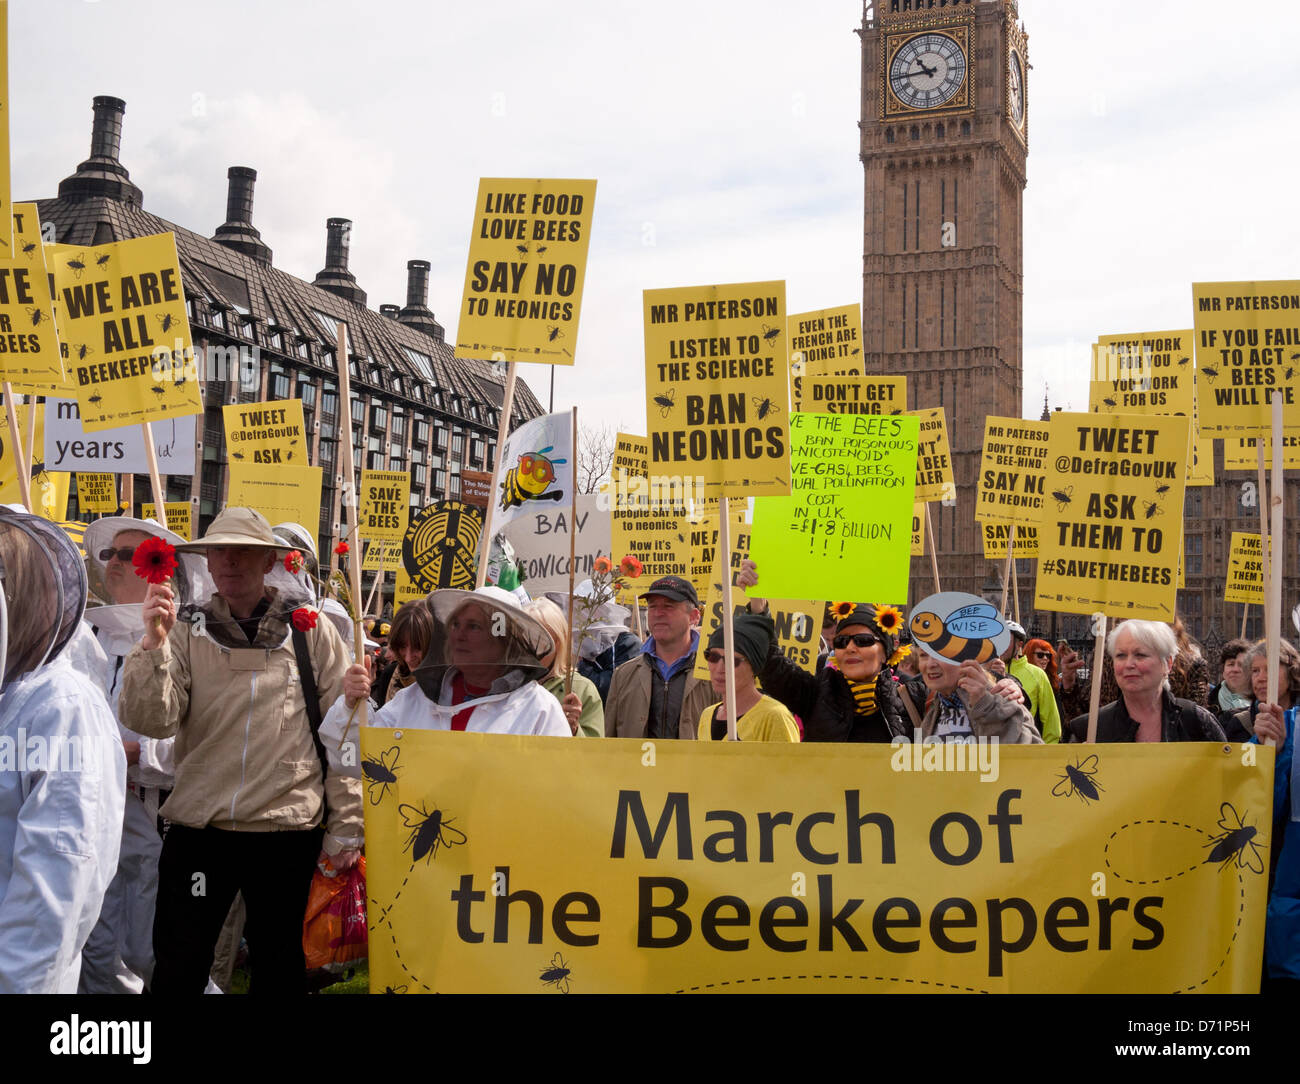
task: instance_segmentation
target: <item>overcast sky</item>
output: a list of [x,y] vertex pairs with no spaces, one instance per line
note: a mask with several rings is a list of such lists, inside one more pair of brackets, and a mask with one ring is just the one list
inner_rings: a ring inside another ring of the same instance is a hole
[[[825,0],[798,8],[768,0],[525,3],[509,0],[468,5],[387,0],[221,0],[10,0],[11,130],[14,199],[48,198],[89,152],[92,97],[108,93],[126,100],[122,158],[151,212],[209,236],[225,218],[226,167],[246,164],[259,170],[253,216],[279,267],[308,281],[323,267],[327,217],[353,219],[351,266],[372,307],[405,301],[405,261],[431,260],[430,305],[454,341],[477,183],[481,176],[597,178],[597,199],[575,368],[557,370],[555,406],[644,433],[642,289],[785,278],[791,313],[861,301],[863,171],[858,156],[861,3]],[[1192,281],[1300,278],[1297,215],[1300,6],[1275,0],[1244,6],[1217,0],[1021,0],[1020,13],[1029,35],[1030,150],[1025,208],[1025,412],[1037,417],[1047,384],[1052,405],[1086,410],[1088,347],[1098,334],[1190,327]],[[549,373],[541,366],[520,369],[545,404]]]

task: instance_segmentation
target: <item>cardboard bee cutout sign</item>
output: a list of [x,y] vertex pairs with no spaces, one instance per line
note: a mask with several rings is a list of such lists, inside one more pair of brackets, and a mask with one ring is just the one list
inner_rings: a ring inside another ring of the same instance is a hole
[[976,596],[961,592],[944,592],[929,596],[914,607],[908,625],[913,640],[920,649],[941,662],[957,664],[972,660],[982,664],[1003,653],[1010,644],[1011,634],[995,606]]

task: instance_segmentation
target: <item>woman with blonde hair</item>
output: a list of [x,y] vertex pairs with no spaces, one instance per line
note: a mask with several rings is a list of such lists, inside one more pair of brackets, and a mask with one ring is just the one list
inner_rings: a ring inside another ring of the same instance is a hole
[[564,691],[565,677],[569,664],[571,641],[568,622],[563,612],[557,604],[547,598],[540,598],[527,603],[523,609],[541,623],[550,634],[556,646],[551,654],[542,658],[542,664],[549,667],[547,674],[539,682],[560,704],[573,734],[589,737],[604,737],[604,710],[597,686],[587,678],[575,671],[572,676],[571,691],[566,695]]

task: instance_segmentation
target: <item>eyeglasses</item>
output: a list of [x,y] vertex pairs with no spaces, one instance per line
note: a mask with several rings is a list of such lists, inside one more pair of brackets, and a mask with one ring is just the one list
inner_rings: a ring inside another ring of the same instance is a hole
[[[715,648],[705,652],[705,662],[710,665],[715,665],[724,661],[726,654],[722,651]],[[746,660],[739,656],[733,656],[733,664],[738,667]]]
[[1041,650],[1037,650],[1031,653],[1035,658],[1045,658],[1049,659],[1052,657],[1050,652]]
[[130,546],[115,549],[111,547],[103,549],[99,552],[99,559],[104,562],[108,562],[114,559],[115,556],[123,562],[130,562],[135,552],[136,547]]
[[833,647],[837,650],[841,650],[847,647],[850,643],[859,648],[864,649],[880,642],[878,638],[869,633],[859,633],[857,634],[836,636],[833,641]]

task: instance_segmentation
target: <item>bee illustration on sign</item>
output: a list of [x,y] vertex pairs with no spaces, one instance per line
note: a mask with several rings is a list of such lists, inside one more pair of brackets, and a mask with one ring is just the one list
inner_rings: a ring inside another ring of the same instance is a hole
[[171,331],[176,322],[175,316],[168,312],[156,314],[157,320],[163,333],[167,333]]
[[754,396],[752,399],[756,412],[757,419],[761,421],[766,418],[770,414],[779,413],[779,409],[770,397],[762,397]]
[[37,242],[27,242],[23,244],[21,251],[24,255],[28,255],[35,250],[37,246]]
[[1100,800],[1099,792],[1104,789],[1096,779],[1098,756],[1094,754],[1076,762],[1074,765],[1066,764],[1064,773],[1052,791],[1053,796],[1064,797],[1078,796],[1085,805]]
[[1220,871],[1235,862],[1238,869],[1248,869],[1257,874],[1264,874],[1265,862],[1256,842],[1257,828],[1246,825],[1230,802],[1221,804],[1218,826],[1221,830],[1206,846],[1212,848],[1206,859],[1206,864],[1220,862]]
[[1058,503],[1058,512],[1064,512],[1067,507],[1072,503],[1072,497],[1074,489],[1073,484],[1053,491],[1050,496]]
[[1145,518],[1150,519],[1158,515],[1163,515],[1163,508],[1154,501],[1144,501],[1143,503]]
[[86,358],[94,353],[93,349],[88,346],[90,345],[83,343],[74,345],[73,351],[78,361],[84,361]]
[[521,243],[516,245],[516,249],[519,254],[525,257],[531,254],[527,243]]
[[909,625],[912,636],[917,645],[934,659],[951,664],[959,664],[971,660],[982,664],[1005,651],[1010,642],[1011,634],[995,607],[976,596],[960,592],[946,592],[930,596],[917,604]]
[[520,455],[517,467],[509,468],[501,484],[502,494],[500,507],[503,511],[521,505],[530,500],[547,500],[562,501],[566,495],[562,490],[549,490],[556,477],[554,466],[568,462],[564,458],[549,459],[546,454],[552,451],[552,447],[548,446],[538,451]]
[[1165,496],[1170,490],[1171,486],[1167,483],[1158,486],[1155,491],[1157,496]]
[[77,255],[66,261],[66,266],[73,274],[75,278],[79,281],[86,268],[85,258],[84,253],[78,253]]
[[1116,400],[1111,397],[1105,397],[1102,401],[1105,406],[1112,409],[1118,405]]
[[553,956],[549,965],[541,970],[540,980],[544,985],[554,986],[562,993],[566,994],[570,992],[570,982],[571,970],[563,959],[561,953],[557,951]]
[[1208,366],[1201,366],[1199,372],[1204,375],[1208,383],[1212,386],[1219,373],[1218,369]]
[[361,762],[362,774],[367,786],[369,800],[372,805],[378,805],[389,792],[389,788],[397,782],[397,763],[401,747],[394,746],[379,755],[377,759],[364,757]]
[[558,339],[564,338],[565,334],[562,328],[558,325],[548,327],[547,342],[554,342]]
[[780,328],[772,327],[764,323],[762,326],[762,338],[765,344],[772,344],[782,333]]
[[37,306],[27,310],[33,328],[39,327],[45,320],[45,312]]
[[660,394],[656,394],[653,398],[653,404],[660,409],[661,417],[667,418],[669,414],[675,407],[675,388],[668,388],[666,392]]
[[435,805],[432,813],[421,806],[400,804],[398,810],[406,827],[412,829],[404,849],[411,852],[413,864],[423,858],[428,862],[435,857],[439,847],[450,847],[464,844],[468,839],[461,830],[450,827],[454,819],[446,817]]
[[160,397],[165,396],[166,392],[165,388],[156,384],[150,387],[151,392]]
[[95,263],[96,268],[105,268],[111,260],[111,254],[104,253],[96,258]]
[[102,397],[97,392],[88,397],[88,401],[92,404],[97,405],[102,401]]
[[1190,359],[1187,355],[1183,357],[1179,358],[1176,364],[1180,367],[1185,367],[1188,363]]

